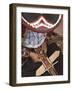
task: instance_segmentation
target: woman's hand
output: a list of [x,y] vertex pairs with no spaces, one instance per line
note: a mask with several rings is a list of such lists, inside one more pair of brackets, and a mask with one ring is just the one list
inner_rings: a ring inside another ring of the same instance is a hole
[[34,62],[41,62],[41,58],[39,54],[38,56],[38,54],[34,52],[30,52],[29,56],[31,57]]

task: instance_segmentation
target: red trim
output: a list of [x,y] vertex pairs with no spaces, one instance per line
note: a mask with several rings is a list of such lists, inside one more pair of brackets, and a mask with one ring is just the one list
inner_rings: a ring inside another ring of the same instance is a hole
[[27,28],[35,32],[42,33],[48,33],[54,30],[60,23],[63,17],[62,15],[60,22],[54,27],[48,30],[38,30],[35,28],[34,28],[22,20],[22,24]]

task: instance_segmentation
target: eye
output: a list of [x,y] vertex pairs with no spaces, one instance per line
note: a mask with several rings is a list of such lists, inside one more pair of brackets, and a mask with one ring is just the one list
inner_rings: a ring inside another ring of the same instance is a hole
[[40,15],[41,14],[35,13],[22,13],[22,16],[30,23],[36,21]]
[[49,22],[53,24],[58,20],[59,16],[59,14],[43,14],[44,18]]

